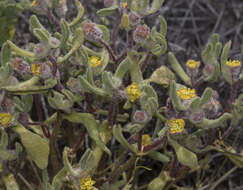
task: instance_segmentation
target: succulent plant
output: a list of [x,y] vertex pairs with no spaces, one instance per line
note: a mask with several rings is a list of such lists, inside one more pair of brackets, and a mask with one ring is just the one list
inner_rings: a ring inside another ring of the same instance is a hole
[[[226,127],[227,122],[231,124],[223,136],[224,139],[231,133],[232,129],[243,120],[243,96],[237,94],[238,85],[242,77],[240,60],[228,60],[231,42],[226,43],[223,48],[218,35],[214,34],[202,53],[202,62],[190,59],[184,64],[177,60],[173,52],[168,52],[168,67],[164,63],[146,78],[144,74],[152,61],[166,54],[167,48],[166,36],[167,32],[167,24],[165,19],[162,15],[158,15],[159,29],[146,25],[144,18],[158,11],[163,4],[163,0],[155,0],[151,2],[147,0],[125,0],[121,2],[104,0],[105,8],[98,10],[97,15],[104,17],[117,15],[118,19],[110,35],[111,28],[83,17],[85,10],[79,0],[73,0],[78,11],[76,17],[71,20],[66,19],[67,1],[63,0],[36,0],[32,2],[31,9],[37,13],[47,15],[54,26],[54,31],[49,31],[40,21],[36,15],[30,16],[30,32],[38,39],[37,43],[24,47],[19,47],[11,40],[7,40],[2,46],[1,53],[0,82],[0,125],[1,129],[0,162],[8,162],[17,159],[20,152],[25,151],[25,159],[33,160],[35,164],[42,172],[42,187],[47,190],[74,189],[134,189],[133,181],[139,168],[138,164],[147,158],[163,163],[163,167],[156,178],[149,181],[146,187],[150,190],[165,190],[177,183],[181,176],[200,170],[200,165],[203,161],[202,156],[213,150],[221,151],[239,167],[243,166],[242,155],[234,155],[201,140],[208,137],[208,131],[213,129]],[[231,86],[230,98],[224,112],[220,108],[219,96],[213,87],[197,88],[203,83],[209,83],[217,81],[221,75],[226,82]],[[119,29],[127,36],[123,53],[117,50],[116,44]],[[167,100],[167,105],[161,105],[160,101],[161,95],[156,92],[153,83],[167,90],[168,94],[162,94]],[[7,144],[16,141],[16,150],[7,149]],[[8,143],[8,136],[18,137],[18,142],[14,138]],[[15,189],[20,189],[13,178]],[[70,139],[67,144],[62,139]],[[125,173],[131,167],[131,173]],[[100,172],[101,167],[108,167]],[[152,129],[153,133],[145,134]]]

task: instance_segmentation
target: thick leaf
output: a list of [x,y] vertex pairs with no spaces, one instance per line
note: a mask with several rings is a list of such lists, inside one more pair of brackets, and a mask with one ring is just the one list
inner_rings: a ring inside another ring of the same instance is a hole
[[151,76],[150,79],[150,81],[155,83],[160,84],[164,87],[166,88],[168,87],[171,80],[175,80],[175,76],[173,72],[170,69],[163,65],[164,66],[162,66],[154,71]]
[[231,41],[227,42],[229,43],[226,43],[223,49],[221,56],[221,64],[222,74],[224,78],[228,83],[232,84],[232,78],[228,69],[226,65],[227,60],[228,58],[228,54],[230,50],[231,45]]
[[201,107],[209,101],[211,97],[213,92],[212,88],[207,87],[204,91],[201,97],[201,98],[200,102],[199,107]]
[[152,151],[149,151],[147,155],[151,158],[155,160],[159,161],[163,163],[168,163],[170,160],[170,158],[164,154],[160,153],[161,152],[150,150]]
[[83,155],[82,156],[79,162],[80,169],[81,167],[83,170],[87,170],[87,169],[89,170],[93,168],[95,164],[94,165],[95,161],[95,157],[93,151],[91,149],[87,149]]
[[9,46],[6,42],[2,45],[1,52],[1,65],[4,66],[9,62],[10,62],[11,58],[11,51]]
[[145,15],[153,14],[154,13],[159,10],[162,5],[164,1],[165,0],[153,0],[151,8],[147,11],[146,10]]
[[190,167],[191,169],[195,169],[198,165],[198,160],[196,154],[195,154],[182,146],[175,141],[171,138],[169,137],[168,139],[170,143],[173,147],[175,151],[179,162],[184,165]]
[[135,147],[128,143],[128,142],[125,138],[122,133],[122,129],[119,125],[117,126],[113,126],[113,134],[116,140],[124,147],[128,149],[137,154],[138,152],[138,151]]
[[98,129],[98,125],[93,115],[86,113],[79,113],[74,111],[69,114],[63,114],[62,117],[64,119],[66,119],[71,122],[76,123],[80,123],[84,124],[87,130],[89,135],[95,142],[100,148],[108,154],[111,155],[111,153],[110,151],[105,145],[102,141],[99,134]]
[[10,175],[4,176],[1,178],[3,179],[6,189],[9,190],[19,190],[19,187],[15,179],[13,174],[8,174]]
[[19,124],[11,129],[15,130],[14,131],[20,135],[21,141],[23,145],[27,152],[36,164],[40,169],[44,169],[47,167],[48,163],[49,149],[49,145],[47,141],[38,135],[24,128],[22,125]]
[[7,40],[7,42],[11,49],[18,55],[24,57],[35,57],[35,53],[31,52],[27,50],[22,49],[17,46],[13,43],[11,41]]
[[115,73],[115,77],[122,79],[125,74],[129,71],[131,66],[131,62],[129,60],[127,56],[119,65],[117,68]]
[[84,12],[84,8],[80,2],[78,1],[80,0],[75,0],[75,4],[77,8],[78,12],[77,16],[75,17],[69,25],[71,27],[79,23],[83,16]]
[[97,11],[97,14],[100,16],[105,17],[103,16],[108,16],[115,13],[118,8],[118,6],[111,6],[113,7],[104,8]]
[[155,178],[150,182],[148,186],[148,190],[164,190],[165,187],[173,180],[166,171],[162,171],[159,176]]
[[178,75],[181,79],[182,80],[188,85],[191,86],[191,80],[190,78],[185,72],[179,63],[175,56],[172,52],[169,52],[168,55],[168,59],[170,64],[172,68]]
[[53,88],[56,84],[57,83],[56,79],[51,80],[47,82],[47,80],[44,86],[40,85],[36,85],[37,82],[38,84],[39,78],[37,77],[33,77],[27,81],[20,83],[17,85],[5,86],[1,88],[8,91],[11,93],[20,95],[37,94],[48,91],[48,89]]
[[232,114],[228,113],[225,113],[218,118],[213,120],[212,118],[212,120],[204,118],[203,118],[202,122],[201,122],[195,125],[197,126],[205,129],[214,128],[221,126],[222,126],[223,123],[227,120],[232,118]]

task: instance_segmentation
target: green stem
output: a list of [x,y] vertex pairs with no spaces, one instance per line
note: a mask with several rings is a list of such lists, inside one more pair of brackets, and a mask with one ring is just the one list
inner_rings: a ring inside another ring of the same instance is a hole
[[236,166],[234,167],[226,173],[221,177],[211,186],[209,190],[214,190],[216,187],[217,186],[223,181],[232,173],[239,167]]
[[134,154],[129,160],[118,168],[114,170],[112,174],[111,175],[108,180],[110,184],[114,183],[123,172],[130,168],[132,168],[132,166],[135,162],[137,157]]
[[55,174],[59,173],[58,172],[61,168],[60,164],[58,160],[58,157],[56,147],[56,142],[57,138],[61,125],[62,121],[60,116],[58,112],[57,113],[57,118],[55,122],[54,123],[54,127],[50,140],[50,150],[51,160],[53,168],[54,175]]

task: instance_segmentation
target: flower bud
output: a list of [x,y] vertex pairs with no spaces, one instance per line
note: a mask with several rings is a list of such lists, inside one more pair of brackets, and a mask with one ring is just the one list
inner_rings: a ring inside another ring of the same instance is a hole
[[138,123],[145,123],[147,121],[148,117],[147,113],[144,111],[138,110],[134,113],[133,117],[134,121]]
[[90,39],[93,40],[97,41],[101,39],[103,34],[102,30],[96,26],[96,24],[92,22],[86,22],[83,26],[83,31],[85,36]]
[[132,11],[133,12],[130,12],[128,16],[129,16],[129,23],[133,26],[134,26],[140,23],[140,17],[137,13]]
[[59,0],[59,2],[58,6],[55,10],[55,11],[59,17],[64,18],[66,14],[67,10],[67,7],[66,0]]
[[9,86],[14,85],[20,84],[19,83],[19,82],[17,78],[13,76],[10,76],[7,80],[5,85],[11,85]]
[[114,6],[115,0],[104,0],[104,6],[107,7],[111,7],[113,4]]
[[215,67],[214,69],[215,66],[211,64],[206,64],[206,65],[203,70],[203,74],[207,77],[213,74]]
[[204,113],[203,110],[194,110],[190,111],[191,113],[189,115],[189,120],[193,123],[200,123],[204,117]]
[[70,77],[66,84],[69,89],[74,93],[78,93],[82,92],[82,88],[78,79],[71,77]]
[[51,63],[48,62],[44,64],[41,64],[41,73],[40,74],[41,78],[45,79],[50,78],[53,76],[52,73]]
[[52,48],[58,48],[60,44],[60,40],[56,39],[58,38],[50,37],[48,41],[49,46]]
[[220,103],[217,99],[213,97],[215,95],[213,95],[209,101],[207,102],[209,103],[204,104],[203,109],[205,113],[205,116],[209,119],[213,119],[217,117],[220,113],[222,109],[222,107]]
[[46,14],[44,10],[48,8],[48,6],[50,6],[49,2],[46,0],[33,0],[31,4],[31,8],[35,10],[36,12],[37,10],[39,14]]
[[143,24],[145,25],[138,25],[136,29],[133,34],[134,41],[138,43],[144,44],[149,37],[150,29],[147,25]]
[[15,110],[14,104],[12,100],[8,98],[4,98],[2,102],[1,100],[1,107],[3,111],[4,109],[4,112],[8,112],[8,113],[12,114],[16,111]]
[[14,69],[15,71],[22,75],[26,74],[31,73],[30,69],[30,65],[22,59],[20,58],[16,58],[11,61]]
[[43,58],[47,56],[49,52],[49,49],[47,45],[40,43],[38,44],[36,44],[34,48],[34,52],[37,57],[39,58]]

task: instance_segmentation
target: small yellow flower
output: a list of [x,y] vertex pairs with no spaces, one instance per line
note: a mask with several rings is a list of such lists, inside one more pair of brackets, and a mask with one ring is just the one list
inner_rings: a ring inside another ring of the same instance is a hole
[[37,0],[33,0],[31,6],[32,7],[36,6],[37,2]]
[[200,63],[201,62],[193,60],[189,60],[186,62],[186,66],[190,69],[195,69],[199,67]]
[[228,60],[226,63],[227,66],[231,68],[235,68],[240,66],[241,64],[242,63],[238,60]]
[[86,177],[81,179],[80,182],[80,189],[83,190],[91,190],[92,189],[94,184],[95,184],[95,181],[90,178],[92,177],[88,176]]
[[151,137],[149,135],[145,134],[143,135],[142,136],[142,146],[146,146],[150,144],[151,144]]
[[40,75],[41,73],[41,64],[35,63],[33,64],[31,64],[31,72],[36,75]]
[[180,88],[177,92],[177,94],[181,99],[186,100],[192,99],[192,98],[196,96],[195,91],[195,89],[193,89],[182,87],[184,88]]
[[12,118],[12,117],[10,113],[0,113],[0,124],[3,126],[7,126],[10,122],[11,124]]
[[124,9],[127,8],[128,5],[127,2],[123,2],[122,5],[122,6]]
[[131,102],[134,102],[137,98],[141,96],[141,93],[137,85],[135,84],[137,83],[132,83],[131,85],[126,88],[126,91],[128,95]]
[[95,56],[91,56],[89,59],[89,63],[91,67],[96,67],[100,65],[101,63],[101,61],[99,57]]
[[167,121],[167,125],[169,128],[169,130],[171,134],[183,132],[181,131],[184,129],[185,123],[183,119],[172,119]]

